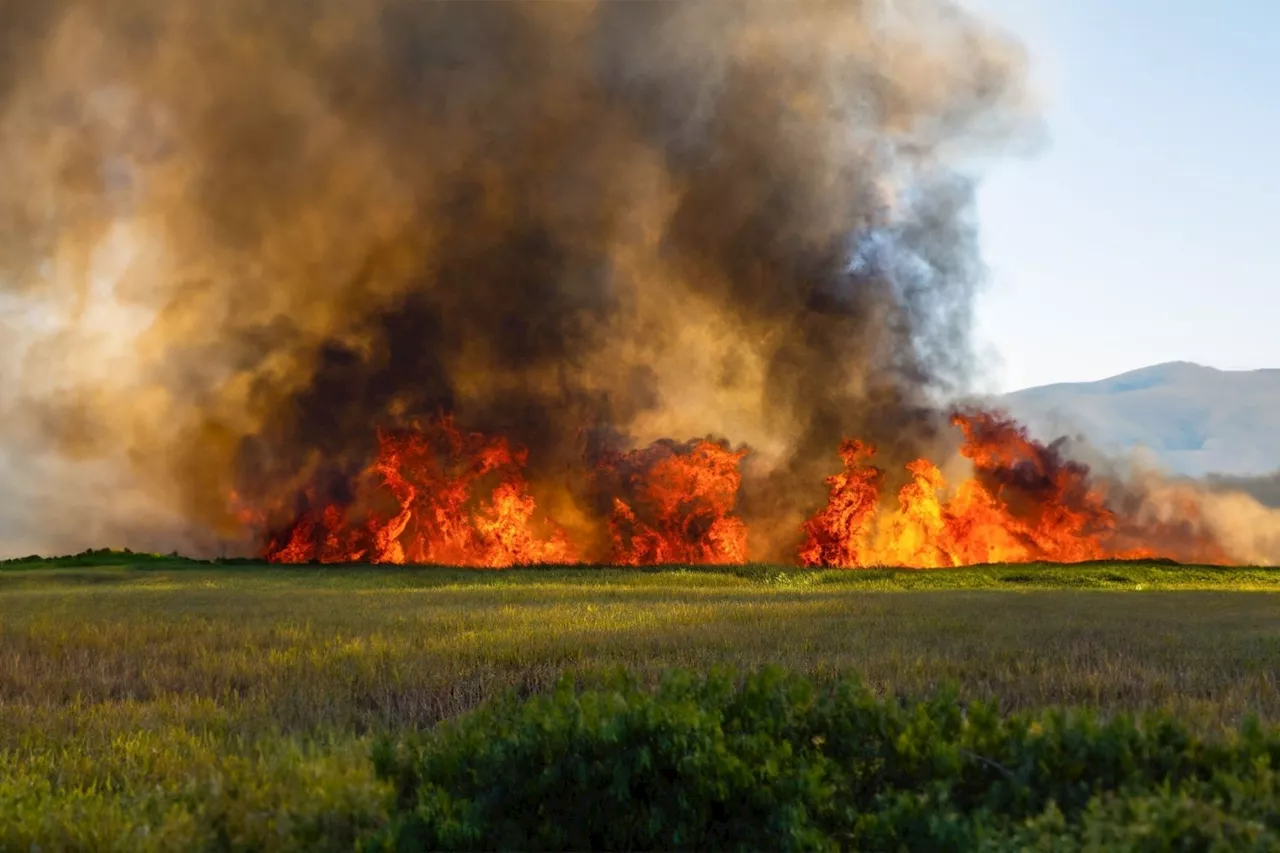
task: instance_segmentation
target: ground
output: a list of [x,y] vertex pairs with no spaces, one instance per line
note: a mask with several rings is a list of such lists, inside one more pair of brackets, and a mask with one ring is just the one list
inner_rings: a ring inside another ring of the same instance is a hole
[[376,823],[387,796],[368,762],[369,745],[381,734],[426,728],[506,690],[545,691],[563,674],[624,667],[653,679],[666,666],[755,668],[771,662],[823,678],[854,672],[884,694],[927,695],[951,681],[965,698],[994,698],[1011,711],[1055,705],[1089,706],[1106,712],[1169,710],[1207,730],[1238,724],[1249,713],[1280,722],[1280,569],[1215,569],[1146,564],[995,567],[942,571],[799,571],[756,566],[730,569],[532,569],[505,571],[347,567],[274,568],[246,563],[217,565],[135,555],[99,554],[58,562],[13,562],[0,570],[0,848],[180,848],[218,836],[227,848],[284,846],[292,823],[346,816],[334,839]]

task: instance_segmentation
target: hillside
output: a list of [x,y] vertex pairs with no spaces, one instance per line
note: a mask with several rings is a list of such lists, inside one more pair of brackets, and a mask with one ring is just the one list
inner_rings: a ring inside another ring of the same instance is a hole
[[1124,454],[1142,446],[1151,452],[1162,465],[1177,473],[1197,477],[1215,474],[1249,478],[1262,477],[1280,469],[1280,370],[1224,371],[1185,362],[1172,362],[1136,370],[1096,382],[1056,384],[1027,389],[1004,396],[1000,401],[1012,414],[1025,422],[1036,436],[1048,438],[1065,434],[1085,436],[1090,442],[1109,454]]

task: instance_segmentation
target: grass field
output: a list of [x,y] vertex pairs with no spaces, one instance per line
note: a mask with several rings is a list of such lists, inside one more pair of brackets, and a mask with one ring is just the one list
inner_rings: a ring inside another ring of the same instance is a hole
[[772,662],[822,679],[853,672],[885,694],[928,695],[950,681],[967,698],[995,698],[1005,710],[1084,705],[1107,712],[1169,710],[1207,731],[1236,724],[1249,713],[1280,722],[1280,570],[1195,568],[1138,564],[996,567],[943,571],[814,572],[758,567],[717,570],[528,569],[502,572],[345,567],[280,569],[248,564],[218,565],[126,554],[101,554],[50,562],[10,562],[0,570],[0,849],[278,849],[309,836],[346,849],[384,815],[389,792],[372,776],[369,745],[381,733],[426,728],[508,690],[544,692],[562,675],[623,667],[654,681],[666,667],[724,664],[749,670]]

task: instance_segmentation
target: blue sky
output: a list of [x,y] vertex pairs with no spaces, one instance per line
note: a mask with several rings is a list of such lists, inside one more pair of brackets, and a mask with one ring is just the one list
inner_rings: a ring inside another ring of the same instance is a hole
[[992,279],[978,306],[978,341],[993,359],[985,383],[1000,391],[1053,382],[1091,380],[1162,361],[1188,360],[1226,369],[1280,367],[1280,28],[1280,1],[1255,0],[965,0],[1019,36],[1031,55],[1033,88],[1040,94],[1047,131],[1046,145],[1026,159],[998,162],[987,175],[980,196],[984,251]]

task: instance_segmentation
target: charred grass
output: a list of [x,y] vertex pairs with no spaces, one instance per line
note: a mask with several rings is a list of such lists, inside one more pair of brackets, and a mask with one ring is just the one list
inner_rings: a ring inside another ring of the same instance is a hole
[[1005,711],[1066,705],[1116,712],[1170,711],[1208,731],[1235,724],[1250,713],[1280,722],[1280,571],[1265,569],[1205,569],[1139,563],[1064,567],[989,567],[942,572],[800,572],[758,566],[726,570],[533,569],[503,573],[430,569],[282,568],[140,559],[64,564],[12,563],[0,575],[0,849],[152,849],[232,848],[345,847],[380,820],[390,796],[367,761],[370,737],[426,728],[505,691],[544,692],[563,674],[625,669],[652,683],[666,668],[726,665],[745,671],[774,663],[821,680],[854,673],[881,694],[923,696],[953,682],[964,699],[992,699]]

